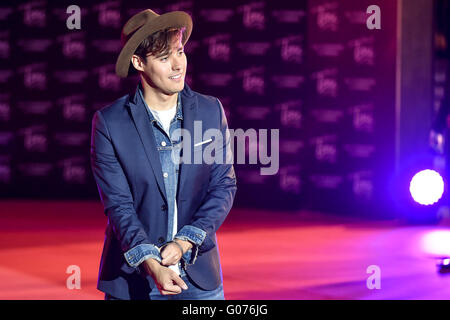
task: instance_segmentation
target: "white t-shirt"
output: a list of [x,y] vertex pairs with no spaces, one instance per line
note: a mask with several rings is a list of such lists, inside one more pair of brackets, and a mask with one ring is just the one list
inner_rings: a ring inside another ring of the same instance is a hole
[[[177,105],[176,105],[171,108],[167,110],[159,111],[149,108],[153,115],[160,123],[163,127],[164,130],[170,138],[170,124],[176,113],[176,109]],[[174,217],[173,230],[173,234],[174,236],[177,232],[177,205],[176,200],[175,198],[174,205]],[[173,265],[169,266],[169,268],[176,272],[179,276],[180,274],[179,264],[175,265]]]
[[170,134],[169,130],[171,121],[174,117],[176,113],[176,106],[178,105],[174,105],[174,106],[167,110],[162,110],[160,111],[149,108],[156,120],[157,119],[162,125],[164,130],[169,136],[170,138]]

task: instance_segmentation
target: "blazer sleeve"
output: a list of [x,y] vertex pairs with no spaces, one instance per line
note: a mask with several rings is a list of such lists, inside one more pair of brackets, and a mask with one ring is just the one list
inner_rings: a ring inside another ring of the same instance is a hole
[[133,205],[133,198],[129,186],[127,178],[117,157],[106,122],[100,110],[94,114],[92,123],[90,159],[93,173],[104,209],[116,237],[119,241],[126,261],[132,267],[136,267],[147,258],[151,257],[161,262],[160,252],[158,248],[150,242],[142,224],[138,218]]
[[194,245],[190,264],[194,262],[198,252],[198,254],[211,250],[215,245],[213,238],[231,209],[237,188],[236,179],[233,163],[233,154],[231,148],[231,139],[225,114],[222,105],[217,98],[219,114],[219,121],[218,126],[224,138],[220,147],[223,155],[222,161],[214,161],[211,168],[211,175],[207,194],[201,205],[194,215],[190,224],[182,227],[175,237],[180,239],[192,241]]

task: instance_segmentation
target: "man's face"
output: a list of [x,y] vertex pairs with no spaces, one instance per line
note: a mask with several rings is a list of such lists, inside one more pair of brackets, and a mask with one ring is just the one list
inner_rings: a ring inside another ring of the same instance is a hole
[[170,95],[182,91],[184,87],[184,82],[187,65],[187,59],[185,54],[183,45],[179,42],[177,42],[172,45],[169,53],[161,56],[147,55],[147,63],[142,65],[144,76],[151,87],[165,94]]

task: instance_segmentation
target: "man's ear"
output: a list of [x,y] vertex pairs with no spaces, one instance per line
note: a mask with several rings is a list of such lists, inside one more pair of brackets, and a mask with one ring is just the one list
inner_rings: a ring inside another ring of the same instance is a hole
[[132,55],[131,60],[131,62],[135,69],[139,71],[143,71],[144,63],[140,57],[136,55]]

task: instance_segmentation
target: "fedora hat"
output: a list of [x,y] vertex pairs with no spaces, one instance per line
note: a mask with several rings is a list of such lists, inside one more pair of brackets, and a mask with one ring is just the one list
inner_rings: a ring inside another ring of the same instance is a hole
[[118,76],[124,78],[128,76],[131,58],[134,53],[143,40],[153,33],[171,27],[180,28],[185,27],[185,31],[183,35],[182,43],[185,44],[189,38],[192,31],[192,19],[186,12],[180,11],[173,11],[160,15],[149,9],[147,9],[136,14],[127,21],[122,30],[121,38],[123,46],[116,62],[115,71]]

